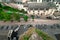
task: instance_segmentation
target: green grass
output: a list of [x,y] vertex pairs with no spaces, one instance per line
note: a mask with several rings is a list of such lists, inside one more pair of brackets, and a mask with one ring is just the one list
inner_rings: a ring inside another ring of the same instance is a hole
[[[26,21],[27,21],[28,18],[28,16],[24,14],[27,14],[27,11],[24,10],[23,8],[22,10],[19,10],[20,9],[12,8],[13,7],[5,6],[5,5],[2,5],[2,3],[0,3],[0,20],[3,20],[3,21],[6,20],[6,21],[10,21],[10,20],[16,20],[16,21],[19,21],[21,17]],[[22,13],[21,15],[20,13]],[[11,15],[13,15],[11,16]],[[12,17],[12,16],[14,16]],[[16,18],[14,19],[14,18]]]
[[38,34],[40,36],[44,39],[42,40],[55,40],[47,34],[38,29],[35,29],[35,30]]
[[28,40],[29,38],[30,37],[26,35],[22,36],[24,37],[24,40]]
[[[41,37],[42,37],[43,40],[55,40],[47,34],[42,31],[38,29],[35,29],[35,32]],[[29,38],[30,38],[32,34],[30,36],[26,34],[23,36],[23,40],[29,40]],[[33,31],[33,30],[32,29],[32,31]]]

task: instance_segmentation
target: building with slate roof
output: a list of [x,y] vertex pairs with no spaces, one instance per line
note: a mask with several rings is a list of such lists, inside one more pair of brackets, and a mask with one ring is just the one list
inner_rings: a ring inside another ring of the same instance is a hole
[[[55,4],[52,2],[43,2],[41,3],[37,2],[39,3],[35,2],[29,2],[25,4],[24,3],[24,7],[27,7],[27,11],[29,15],[30,14],[34,15],[32,14],[41,15],[39,16],[43,15],[43,16],[50,13],[48,13],[48,12],[52,13],[51,12],[54,13],[55,9]],[[52,10],[53,10],[53,11],[52,12]],[[54,14],[52,14],[52,15],[53,15]]]
[[[44,2],[42,3],[27,3],[27,5],[28,9],[32,10],[35,9],[33,10],[38,10],[38,9],[42,10],[46,8],[47,9],[52,8],[54,6],[50,6],[49,3],[50,2]],[[52,3],[51,3],[52,5],[54,4]]]
[[[39,15],[37,14],[43,15],[41,14],[46,15],[48,14],[49,16],[51,13],[52,12],[52,16],[54,12],[56,9],[56,5],[57,7],[58,12],[60,10],[60,2],[59,4],[60,0],[26,0],[24,1],[25,0],[0,0],[0,1],[5,2],[11,2],[18,3],[18,4],[22,2],[22,4],[24,6],[18,5],[20,6],[17,5],[17,7],[17,8],[22,9],[20,7],[24,7],[22,8],[28,12],[28,14],[36,14]],[[26,2],[24,4],[23,1]],[[16,5],[14,6],[13,4],[13,7],[15,7]],[[59,5],[57,5],[58,3]],[[11,4],[10,3],[10,5],[11,5]],[[53,10],[54,11],[52,11],[52,10]]]
[[0,0],[0,2],[41,2],[39,3],[46,2],[60,2],[60,0]]

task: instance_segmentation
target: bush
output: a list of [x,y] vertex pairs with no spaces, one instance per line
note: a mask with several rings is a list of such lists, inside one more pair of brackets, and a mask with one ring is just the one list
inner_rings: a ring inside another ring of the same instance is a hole
[[23,9],[21,9],[20,12],[24,13],[22,14],[28,14],[26,13],[28,12]]
[[3,20],[9,21],[11,19],[11,15],[8,14],[4,12],[1,12],[0,15],[1,15],[0,19]]
[[34,19],[34,15],[31,15],[32,19]]
[[17,21],[21,20],[20,19],[20,17],[19,13],[13,13],[12,15],[12,19],[16,20]]
[[25,15],[24,18],[25,21],[28,21],[28,16]]
[[2,8],[1,2],[0,4],[0,8]]
[[[20,10],[7,6],[1,4],[3,3],[0,3],[0,20],[8,21],[13,20],[20,21],[20,17],[23,17],[26,22],[28,20],[28,16],[24,15],[28,12],[24,10],[25,9]],[[19,12],[23,14],[21,14],[17,13]],[[6,11],[7,11],[7,12],[6,13]]]
[[24,37],[24,40],[28,40],[29,38],[30,37],[26,35],[22,36]]

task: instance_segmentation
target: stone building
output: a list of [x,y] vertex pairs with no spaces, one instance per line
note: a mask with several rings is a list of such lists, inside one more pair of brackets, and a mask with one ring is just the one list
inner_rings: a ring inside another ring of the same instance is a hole
[[39,3],[46,2],[55,2],[59,0],[29,0],[29,2],[38,2],[36,3],[41,2]]
[[50,5],[50,3],[53,5],[55,4],[51,2],[44,2],[41,3],[37,2],[39,3],[35,2],[29,2],[26,4],[24,4],[24,7],[28,8],[27,9],[28,14],[32,15],[36,15],[45,16],[46,18],[46,15],[53,15],[54,11],[56,10],[55,7]]
[[38,2],[42,3],[43,2],[59,2],[60,0],[0,0],[0,2],[28,2],[26,1],[33,2]]
[[4,2],[11,3],[18,3],[18,4],[23,2],[21,1],[23,0],[0,0],[0,2]]

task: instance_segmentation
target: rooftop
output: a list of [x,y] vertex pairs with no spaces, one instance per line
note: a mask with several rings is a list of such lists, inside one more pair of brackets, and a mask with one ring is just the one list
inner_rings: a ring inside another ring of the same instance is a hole
[[23,5],[29,8],[28,9],[34,10],[33,9],[37,10],[38,9],[42,9],[46,8],[47,9],[55,7],[51,5],[55,5],[53,3],[45,2],[41,3],[28,3]]

